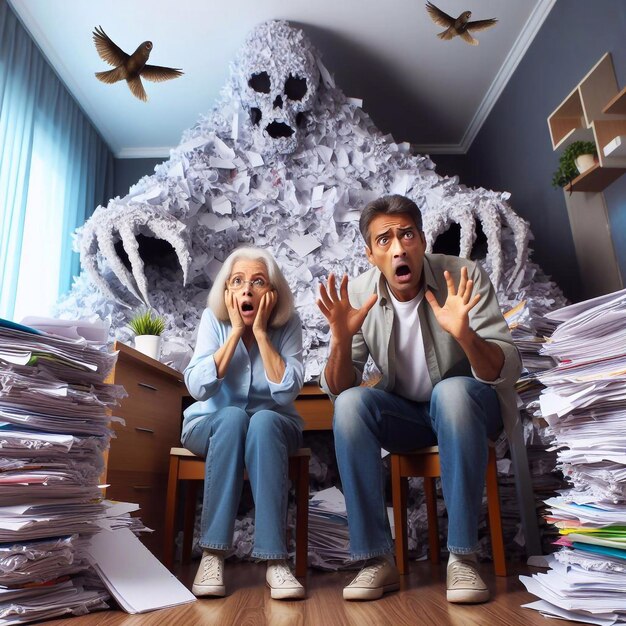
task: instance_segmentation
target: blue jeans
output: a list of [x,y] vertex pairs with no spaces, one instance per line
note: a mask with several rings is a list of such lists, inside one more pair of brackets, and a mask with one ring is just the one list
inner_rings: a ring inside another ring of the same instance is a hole
[[358,560],[391,553],[393,546],[386,509],[384,472],[380,449],[384,448],[391,452],[405,452],[432,445],[439,445],[442,489],[448,513],[448,550],[459,554],[475,552],[478,541],[478,525],[488,454],[488,438],[495,439],[502,428],[499,402],[494,388],[469,377],[452,377],[435,384],[430,402],[413,402],[395,394],[374,388],[362,387],[350,388],[339,395],[335,402],[333,424],[336,454],[347,509],[352,559]]
[[288,555],[286,544],[286,526],[288,491],[288,457],[301,446],[302,439],[301,428],[296,422],[274,411],[262,410],[250,416],[242,408],[230,406],[222,409],[195,424],[181,443],[195,454],[206,459],[205,468],[204,494],[201,523],[200,547],[218,550],[232,550],[234,523],[243,486],[244,465],[247,470],[255,505],[255,538],[252,556],[261,559],[285,559]]

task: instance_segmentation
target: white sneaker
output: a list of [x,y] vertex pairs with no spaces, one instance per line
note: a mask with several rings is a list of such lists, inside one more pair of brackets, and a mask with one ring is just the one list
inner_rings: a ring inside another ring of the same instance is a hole
[[385,593],[391,591],[398,590],[400,586],[400,577],[399,572],[396,566],[388,560],[384,558],[380,558],[370,564],[363,567],[356,577],[343,590],[343,596],[344,600],[372,600],[379,599]]
[[192,588],[192,592],[196,597],[207,596],[221,597],[225,596],[225,588],[223,575],[224,563],[224,557],[220,555],[204,550],[203,554]]
[[482,603],[489,600],[490,594],[488,589],[478,572],[476,563],[469,559],[467,560],[459,560],[449,563],[447,567],[447,601],[453,603]]
[[285,561],[270,561],[267,566],[266,577],[266,583],[270,589],[271,599],[299,599],[305,597],[305,589],[294,576],[289,567]]

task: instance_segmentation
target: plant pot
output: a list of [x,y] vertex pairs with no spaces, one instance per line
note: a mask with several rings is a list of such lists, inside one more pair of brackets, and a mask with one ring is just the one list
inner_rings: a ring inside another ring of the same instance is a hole
[[580,174],[584,173],[584,172],[593,167],[596,162],[596,157],[592,154],[583,154],[576,157],[575,162],[577,168]]
[[156,360],[159,360],[161,348],[161,337],[154,335],[136,335],[134,341],[135,348],[140,352]]

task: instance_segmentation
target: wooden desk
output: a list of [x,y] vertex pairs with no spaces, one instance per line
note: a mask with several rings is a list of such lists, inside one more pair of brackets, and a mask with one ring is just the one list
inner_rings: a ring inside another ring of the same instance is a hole
[[117,436],[111,442],[104,478],[110,485],[106,490],[106,497],[114,500],[138,503],[141,508],[135,515],[140,516],[145,524],[156,532],[142,534],[141,539],[156,557],[161,557],[163,542],[163,532],[170,449],[180,445],[181,419],[181,404],[183,396],[187,393],[181,373],[155,360],[120,342],[116,342],[114,348],[119,353],[117,363],[106,381],[124,386],[128,395],[112,413],[126,420],[126,426],[116,423],[112,424]]
[[333,407],[332,403],[326,393],[317,385],[305,385],[295,401],[295,407],[304,420],[304,431],[317,430],[332,430]]

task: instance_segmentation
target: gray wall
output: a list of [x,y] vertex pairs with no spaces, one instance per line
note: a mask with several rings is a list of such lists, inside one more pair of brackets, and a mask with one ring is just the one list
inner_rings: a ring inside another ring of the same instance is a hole
[[156,165],[166,160],[162,158],[158,159],[150,158],[125,158],[127,159],[116,158],[114,165],[114,196],[124,197],[128,192],[129,188],[145,175],[149,175],[153,173]]
[[621,273],[623,283],[626,287],[626,175],[624,175],[605,190],[605,197],[609,216],[612,239]]
[[[569,223],[562,191],[553,189],[550,183],[552,173],[557,168],[559,154],[552,151],[546,119],[605,52],[611,52],[619,86],[626,85],[626,3],[622,0],[558,0],[490,114],[466,156],[466,184],[510,191],[512,207],[529,222],[535,235],[533,259],[559,284],[570,299],[577,300],[581,298],[580,281]],[[626,277],[626,176],[605,190],[617,254],[621,263],[622,275]]]

